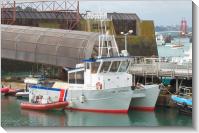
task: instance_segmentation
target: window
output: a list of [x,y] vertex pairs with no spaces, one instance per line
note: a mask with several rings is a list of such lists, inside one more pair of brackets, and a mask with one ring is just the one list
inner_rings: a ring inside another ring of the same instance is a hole
[[112,62],[103,62],[100,72],[105,72],[103,73],[107,72],[111,63]]
[[69,73],[69,83],[75,83],[75,72],[73,73]]
[[100,62],[93,62],[95,63],[91,63],[91,73],[97,73],[98,67],[99,69]]
[[123,61],[120,66],[119,71],[120,72],[126,72],[129,65],[129,62],[127,61]]
[[117,72],[120,62],[121,61],[114,61],[111,66],[110,72]]
[[86,69],[90,69],[90,63],[86,63]]
[[84,71],[78,71],[80,72],[76,72],[76,83],[79,84],[84,84]]
[[69,83],[74,84],[84,84],[84,71],[79,71],[77,72],[69,73]]

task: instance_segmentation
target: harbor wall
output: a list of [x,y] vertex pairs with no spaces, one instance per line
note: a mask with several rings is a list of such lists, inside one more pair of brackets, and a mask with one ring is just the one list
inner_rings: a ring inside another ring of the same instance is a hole
[[[127,40],[127,45],[129,54],[133,56],[149,56],[147,57],[154,56],[158,56],[158,54],[155,36],[155,29],[154,22],[151,20],[143,20],[139,22],[135,25],[136,31],[132,35],[130,34],[128,35]],[[114,35],[117,43],[118,45],[119,51],[123,50],[125,46],[125,41],[124,36],[120,34],[115,31],[116,28],[112,21],[106,21],[105,23],[106,25],[107,33],[110,34]],[[100,26],[99,21],[95,20],[81,20],[80,22],[79,29],[84,31],[93,32],[100,32]]]

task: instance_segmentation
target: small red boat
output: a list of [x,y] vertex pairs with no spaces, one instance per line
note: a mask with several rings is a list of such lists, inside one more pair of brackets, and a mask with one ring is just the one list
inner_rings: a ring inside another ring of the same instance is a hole
[[17,89],[9,88],[9,91],[4,94],[7,96],[15,96],[17,92],[23,92],[25,90],[23,89]]
[[5,87],[3,88],[1,88],[1,93],[8,93],[10,89],[11,88]]
[[44,110],[42,111],[46,110],[50,110],[55,109],[65,108],[68,104],[68,102],[57,102],[55,103],[41,104],[27,103],[21,103],[21,105],[20,105],[22,109],[39,110]]

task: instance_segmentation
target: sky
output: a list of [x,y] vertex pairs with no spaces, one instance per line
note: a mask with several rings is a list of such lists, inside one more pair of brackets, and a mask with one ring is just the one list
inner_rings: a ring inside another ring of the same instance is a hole
[[97,12],[101,11],[106,12],[111,12],[132,13],[136,13],[139,17],[140,19],[145,20],[154,20],[155,25],[161,25],[165,26],[170,25],[179,25],[183,17],[187,20],[188,26],[192,26],[192,1],[190,0],[132,0],[130,1],[80,1],[80,12],[82,13],[88,10],[93,12]]

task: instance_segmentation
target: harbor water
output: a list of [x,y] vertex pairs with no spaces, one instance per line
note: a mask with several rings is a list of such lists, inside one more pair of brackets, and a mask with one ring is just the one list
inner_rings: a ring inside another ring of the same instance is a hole
[[20,127],[25,126],[29,127],[40,126],[56,126],[60,127],[75,126],[134,126],[138,127],[143,126],[151,127],[156,126],[171,126],[192,127],[192,117],[184,114],[179,113],[177,109],[173,108],[157,108],[154,112],[136,111],[131,111],[127,114],[117,114],[95,113],[88,112],[70,111],[46,111],[44,112],[40,111],[36,111],[26,110],[20,109],[20,103],[26,101],[22,99],[16,99],[16,97],[8,97],[1,95],[1,123],[2,127]]
[[[181,44],[185,45],[184,46],[179,48],[173,48],[168,45],[171,45],[171,43],[167,43],[166,45],[159,45],[157,46],[158,52],[159,57],[183,57],[186,51],[188,51],[191,46],[192,48],[192,43],[190,43],[188,38],[184,38],[180,40]],[[180,39],[176,38],[175,37],[174,42],[178,43],[180,41],[178,40]]]

